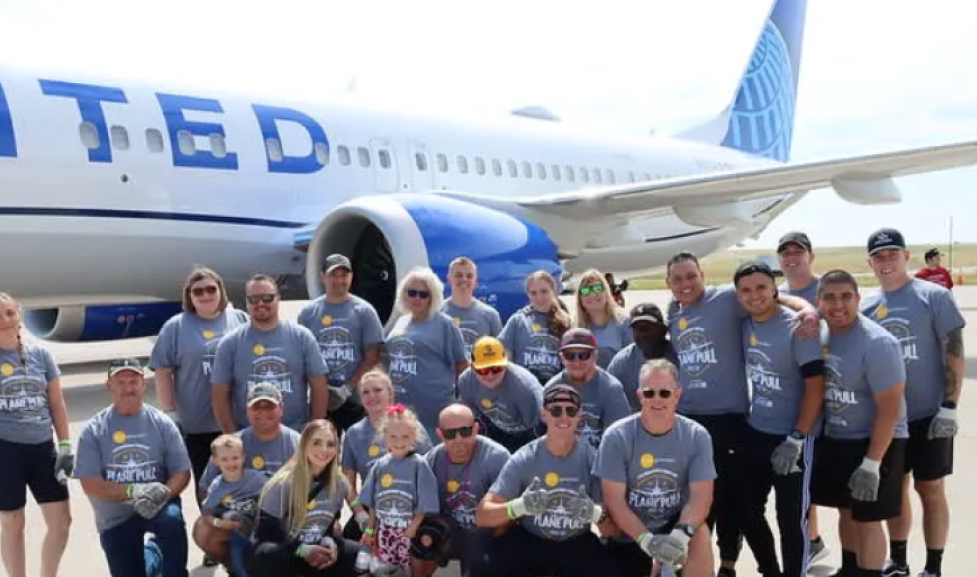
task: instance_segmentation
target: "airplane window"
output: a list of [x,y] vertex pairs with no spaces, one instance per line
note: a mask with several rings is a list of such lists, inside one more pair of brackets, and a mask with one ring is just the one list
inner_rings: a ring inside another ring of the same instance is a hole
[[559,165],[558,165],[553,164],[551,168],[551,172],[554,179],[558,181],[561,180],[561,174]]
[[115,148],[121,150],[128,150],[130,145],[128,133],[125,127],[116,125],[111,127],[110,134],[112,143]]
[[314,147],[315,155],[317,162],[322,166],[328,165],[329,159],[329,151],[327,143],[323,142],[317,142]]
[[343,146],[339,146],[337,151],[339,156],[340,164],[344,166],[348,166],[351,161],[349,150],[345,145],[341,145]]
[[445,173],[447,172],[449,168],[447,159],[445,154],[439,152],[437,156],[438,167],[440,172]]
[[510,177],[515,178],[518,176],[518,171],[517,166],[515,161],[510,158],[507,162],[508,172]]
[[476,172],[480,175],[484,175],[486,171],[486,167],[483,158],[477,156],[475,159]]
[[86,148],[94,150],[99,148],[100,144],[100,140],[97,129],[93,123],[85,121],[80,124],[79,129],[79,134],[82,143]]
[[358,147],[357,151],[359,163],[361,167],[369,167],[371,163],[371,159],[369,150],[364,147]]
[[629,171],[628,174],[628,179],[630,183],[632,183],[636,182],[635,176],[633,171]]
[[225,137],[218,133],[214,133],[209,136],[211,152],[217,158],[222,158],[226,157],[227,151]]
[[[196,147],[192,133],[187,130],[181,130],[177,132],[179,151],[186,156],[193,156],[196,152]],[[279,142],[279,153],[280,151],[280,144]]]
[[523,161],[522,166],[522,172],[524,177],[528,178],[532,178],[532,168],[530,162],[526,161]]
[[391,160],[389,151],[382,149],[378,151],[378,159],[380,164],[382,168],[387,169],[391,168]]
[[[283,159],[283,149],[280,140],[276,138],[270,138],[266,140],[266,149],[269,160],[273,162],[281,162]],[[181,140],[181,150],[182,148],[182,138]]]
[[493,158],[491,161],[493,174],[496,176],[502,176],[502,166],[500,160]]
[[613,171],[609,169],[605,169],[605,173],[606,181],[610,184],[615,184],[616,180],[615,175]]
[[590,179],[589,178],[589,174],[586,168],[580,167],[579,172],[580,176],[580,180],[585,183],[588,183]]
[[425,154],[418,151],[415,155],[415,160],[416,166],[419,171],[427,171],[427,159]]
[[567,165],[564,168],[565,173],[568,181],[570,182],[574,182],[575,180],[575,174],[573,169],[572,166]]
[[468,165],[467,158],[460,154],[457,158],[457,162],[459,170],[462,174],[467,174],[469,169],[468,170]]
[[547,177],[545,165],[542,163],[536,163],[536,173],[540,179],[545,180]]
[[147,145],[150,151],[156,153],[163,152],[165,147],[162,133],[157,129],[150,128],[146,130],[146,135]]
[[599,169],[598,168],[594,168],[593,167],[592,172],[593,181],[598,184],[602,182],[601,174]]

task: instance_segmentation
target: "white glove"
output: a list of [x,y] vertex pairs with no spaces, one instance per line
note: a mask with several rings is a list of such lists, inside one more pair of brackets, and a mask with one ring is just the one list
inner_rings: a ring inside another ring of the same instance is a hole
[[689,543],[691,539],[683,530],[677,528],[667,535],[656,535],[651,540],[652,557],[664,565],[675,568],[679,568],[683,566],[687,560]]
[[643,532],[639,537],[637,543],[640,549],[646,553],[649,557],[653,557],[652,542],[654,537],[652,533],[648,532]]
[[170,490],[165,484],[158,482],[132,484],[128,486],[127,493],[128,498],[126,502],[132,505],[137,513],[145,519],[150,519],[154,518],[170,499]]
[[771,462],[774,472],[779,475],[787,475],[801,471],[798,464],[803,448],[804,441],[787,436],[774,450],[771,456]]
[[509,506],[510,517],[514,518],[518,518],[529,515],[534,516],[542,515],[547,510],[548,493],[539,477],[535,477],[533,481],[519,498],[510,501]]
[[370,515],[365,511],[359,511],[354,514],[354,519],[362,532],[368,526]]
[[852,498],[861,501],[866,501],[873,502],[877,500],[880,481],[880,462],[865,457],[859,467],[851,475],[848,485]]
[[942,406],[932,420],[928,432],[928,439],[951,438],[957,435],[958,431],[957,413],[956,409],[949,409]]
[[58,482],[63,485],[67,484],[68,480],[72,477],[74,469],[75,461],[70,441],[63,442],[63,444],[59,443],[55,466],[55,475]]

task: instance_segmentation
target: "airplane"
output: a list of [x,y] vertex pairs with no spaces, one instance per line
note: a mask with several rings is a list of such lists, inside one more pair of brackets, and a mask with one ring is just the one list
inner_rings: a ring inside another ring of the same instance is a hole
[[459,119],[342,104],[273,103],[219,92],[190,94],[140,84],[44,76],[24,70],[0,69],[0,266],[4,272],[1,288],[22,302],[27,327],[38,338],[63,342],[103,341],[152,336],[180,307],[182,282],[194,264],[210,265],[224,277],[232,299],[240,303],[246,279],[260,271],[278,279],[283,299],[313,299],[324,292],[317,274],[327,254],[344,253],[353,259],[353,292],[372,302],[389,329],[394,324],[394,288],[412,267],[429,266],[444,279],[449,262],[460,254],[473,258],[480,270],[476,296],[497,308],[504,320],[527,303],[523,278],[541,268],[565,285],[589,267],[630,276],[659,269],[676,251],[689,250],[704,256],[760,234],[771,221],[811,191],[832,189],[847,202],[869,205],[899,202],[896,177],[977,164],[977,141],[807,162],[790,161],[807,0],[775,0],[729,105],[711,120],[670,136],[601,134],[563,121],[543,107],[525,107],[505,114]]

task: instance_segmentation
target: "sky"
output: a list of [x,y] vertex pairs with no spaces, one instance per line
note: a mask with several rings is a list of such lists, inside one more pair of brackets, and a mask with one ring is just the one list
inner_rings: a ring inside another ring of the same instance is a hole
[[[545,105],[564,121],[641,134],[667,134],[718,113],[730,101],[771,4],[770,0],[692,0],[668,2],[610,0],[576,5],[550,0],[333,2],[281,0],[273,4],[220,0],[170,0],[150,2],[119,0],[0,0],[0,66],[78,73],[111,79],[149,81],[164,89],[189,88],[238,92],[308,102],[350,98],[390,107],[460,114],[493,115],[527,105]],[[809,0],[792,152],[793,160],[813,160],[977,139],[977,35],[971,34],[972,12],[963,0],[857,0]],[[911,243],[946,244],[951,214],[955,242],[977,242],[977,228],[969,225],[977,210],[977,167],[897,180],[905,199],[898,205],[867,207],[845,203],[830,190],[815,191],[772,223],[758,239],[745,242],[745,247],[770,247],[785,230],[807,230],[816,246],[862,245],[871,231],[887,225],[900,229]]]

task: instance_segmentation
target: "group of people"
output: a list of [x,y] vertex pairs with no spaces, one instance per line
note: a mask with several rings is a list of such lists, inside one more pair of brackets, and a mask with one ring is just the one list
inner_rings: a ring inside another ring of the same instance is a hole
[[[3,564],[11,577],[27,577],[23,545],[25,490],[30,487],[47,523],[40,576],[54,577],[69,534],[68,479],[75,478],[91,502],[102,548],[112,576],[187,576],[188,536],[206,553],[205,562],[242,576],[432,575],[450,560],[459,559],[466,575],[734,576],[743,541],[749,545],[763,577],[800,577],[828,553],[818,533],[817,506],[838,508],[842,547],[840,577],[908,577],[909,473],[923,502],[927,553],[923,577],[938,577],[950,522],[943,481],[952,471],[957,406],[963,375],[962,317],[948,289],[909,276],[909,252],[898,230],[873,232],[866,248],[881,289],[861,298],[855,277],[841,269],[813,275],[814,249],[805,233],[784,236],[776,249],[787,281],[778,286],[773,271],[762,262],[741,265],[728,286],[707,286],[696,255],[678,252],[666,266],[672,299],[666,313],[650,302],[622,311],[606,275],[592,269],[581,275],[572,312],[559,300],[556,279],[541,270],[526,277],[527,306],[503,322],[496,310],[472,296],[478,284],[477,264],[461,256],[449,266],[450,299],[432,269],[412,269],[396,289],[399,318],[387,335],[372,304],[350,293],[353,265],[345,255],[330,255],[320,274],[326,294],[306,304],[295,322],[281,319],[275,279],[257,274],[246,285],[246,313],[230,305],[222,278],[210,268],[192,270],[184,285],[183,311],[164,324],[145,367],[137,358],[113,361],[106,376],[113,403],[89,419],[73,448],[56,362],[42,345],[20,340],[21,311],[13,297],[0,296],[0,455],[13,470],[0,477]],[[190,487],[201,513],[188,532],[180,495]],[[776,491],[779,550],[764,513],[770,490]],[[148,369],[154,372],[157,407],[145,403]],[[713,558],[712,533],[716,533],[720,558]]]

